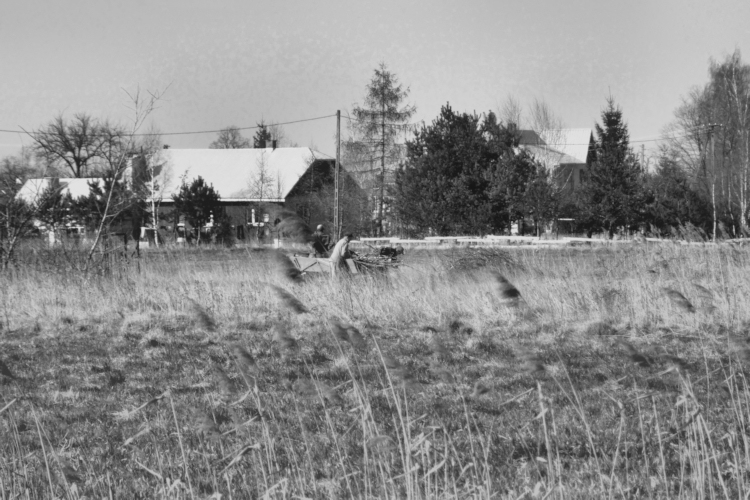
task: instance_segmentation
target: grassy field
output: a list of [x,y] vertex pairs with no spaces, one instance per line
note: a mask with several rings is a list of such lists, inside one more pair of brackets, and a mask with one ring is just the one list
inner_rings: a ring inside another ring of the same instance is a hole
[[666,245],[620,249],[414,251],[405,256],[405,265],[385,275],[359,275],[337,281],[314,276],[297,283],[285,276],[271,251],[205,249],[149,253],[138,262],[122,263],[101,277],[64,270],[62,265],[30,268],[0,276],[0,498],[491,498],[749,498],[750,489],[750,390],[745,376],[750,356],[750,249]]

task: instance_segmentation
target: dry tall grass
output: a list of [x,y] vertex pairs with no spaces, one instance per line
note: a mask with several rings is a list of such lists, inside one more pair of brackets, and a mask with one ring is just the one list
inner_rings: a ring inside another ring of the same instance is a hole
[[406,256],[406,265],[388,275],[361,275],[335,281],[313,276],[301,281],[271,252],[204,249],[148,253],[139,264],[124,264],[105,277],[47,270],[19,270],[0,283],[0,498],[251,498],[446,498],[616,498],[747,498],[750,493],[750,390],[745,375],[750,358],[750,251],[725,247],[643,247],[616,250],[519,250],[509,254],[491,250],[415,252]]

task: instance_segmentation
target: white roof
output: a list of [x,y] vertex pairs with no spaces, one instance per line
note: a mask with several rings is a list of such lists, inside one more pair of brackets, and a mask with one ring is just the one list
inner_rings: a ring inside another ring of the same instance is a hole
[[35,203],[40,195],[48,188],[53,180],[58,179],[63,197],[69,193],[73,199],[86,196],[90,194],[89,182],[102,183],[102,178],[58,178],[46,177],[44,178],[31,178],[26,181],[17,194],[16,197],[30,203]]
[[274,187],[272,195],[263,198],[285,198],[315,160],[331,160],[329,156],[305,147],[293,148],[223,149],[172,149],[160,150],[153,161],[163,166],[157,176],[157,181],[162,188],[161,198],[169,201],[173,195],[178,193],[183,181],[190,182],[200,176],[217,191],[223,200],[247,200],[256,198],[251,187],[263,166]]
[[552,148],[578,160],[581,163],[586,163],[593,134],[592,129],[588,128],[577,128],[573,129],[552,129],[542,131],[540,135],[544,142]]

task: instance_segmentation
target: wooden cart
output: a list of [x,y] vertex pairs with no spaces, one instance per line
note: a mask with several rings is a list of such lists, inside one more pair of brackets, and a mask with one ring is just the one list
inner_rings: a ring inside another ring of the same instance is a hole
[[[290,257],[295,267],[304,273],[325,273],[330,274],[332,271],[332,264],[328,258],[320,258],[298,255],[290,256]],[[357,274],[360,272],[357,265],[353,259],[346,259],[345,261],[349,269],[352,274]]]
[[[345,259],[345,262],[351,274],[356,274],[378,272],[384,272],[391,268],[397,268],[400,262],[394,258],[385,258],[377,256],[367,255],[361,255],[351,259]],[[330,274],[332,271],[332,264],[328,258],[322,258],[310,257],[306,255],[290,255],[290,258],[295,266],[300,272],[307,273],[317,273]]]

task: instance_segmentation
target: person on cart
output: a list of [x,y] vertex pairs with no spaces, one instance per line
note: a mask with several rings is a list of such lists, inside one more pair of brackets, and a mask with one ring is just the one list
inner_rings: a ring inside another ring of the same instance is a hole
[[313,234],[311,243],[312,249],[316,257],[325,257],[328,255],[328,251],[330,247],[330,237],[324,233],[324,227],[322,224],[317,226],[316,230]]

